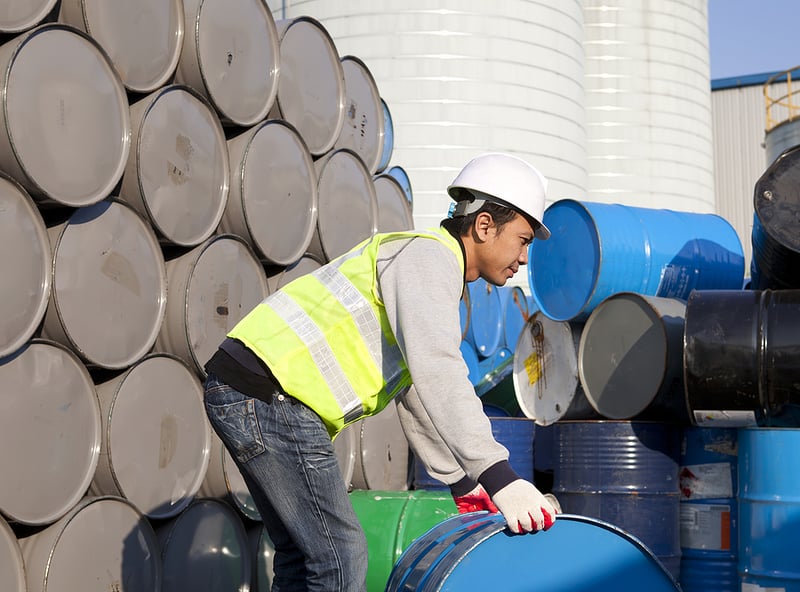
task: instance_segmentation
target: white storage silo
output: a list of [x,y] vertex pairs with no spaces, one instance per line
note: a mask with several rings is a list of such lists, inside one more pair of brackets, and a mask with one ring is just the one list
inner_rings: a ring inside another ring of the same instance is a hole
[[666,0],[656,3],[642,3],[637,0],[584,0],[586,72],[586,117],[588,165],[587,199],[593,201],[708,213],[715,211],[713,179],[713,150],[708,39],[708,0]]
[[391,164],[400,164],[407,171],[414,189],[414,218],[417,229],[433,226],[446,216],[450,202],[445,189],[468,159],[483,151],[507,151],[529,160],[550,179],[550,200],[584,194],[586,169],[583,87],[583,13],[580,0],[555,3],[542,0],[516,0],[497,4],[448,0],[433,4],[419,0],[353,0],[333,3],[320,0],[276,1],[271,4],[276,21],[308,14],[323,23],[335,42],[339,55],[356,55],[369,67],[382,97],[391,109],[395,137]]

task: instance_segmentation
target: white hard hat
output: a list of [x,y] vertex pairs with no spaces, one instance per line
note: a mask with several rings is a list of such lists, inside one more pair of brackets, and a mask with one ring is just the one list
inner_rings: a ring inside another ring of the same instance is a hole
[[550,231],[542,222],[545,206],[547,179],[534,167],[521,158],[506,153],[485,153],[474,158],[467,163],[447,189],[449,195],[456,202],[452,216],[463,216],[477,211],[488,201],[512,208],[526,217],[531,223],[537,239],[544,240],[550,237]]

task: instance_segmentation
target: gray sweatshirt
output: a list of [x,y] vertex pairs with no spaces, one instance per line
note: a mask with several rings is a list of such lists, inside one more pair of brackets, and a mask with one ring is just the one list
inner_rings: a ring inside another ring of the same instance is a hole
[[493,438],[490,422],[468,377],[468,368],[460,353],[461,331],[459,305],[464,285],[464,277],[452,252],[438,241],[426,237],[383,243],[378,258],[378,285],[389,321],[408,365],[414,386],[396,399],[399,418],[410,447],[433,477],[449,485],[459,482],[464,494],[480,479],[491,495],[516,477],[508,464],[509,452]]

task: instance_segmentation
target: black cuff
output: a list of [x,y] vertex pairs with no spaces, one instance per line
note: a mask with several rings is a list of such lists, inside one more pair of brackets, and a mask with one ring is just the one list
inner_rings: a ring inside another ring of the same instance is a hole
[[465,476],[457,482],[449,486],[453,497],[459,497],[465,495],[471,491],[477,486],[477,482],[467,476]]
[[518,474],[514,471],[508,461],[500,461],[487,469],[479,476],[479,481],[486,490],[491,498],[500,490],[512,482],[520,478]]

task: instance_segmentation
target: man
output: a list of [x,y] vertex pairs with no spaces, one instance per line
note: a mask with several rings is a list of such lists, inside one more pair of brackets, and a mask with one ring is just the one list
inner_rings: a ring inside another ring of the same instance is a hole
[[518,477],[508,463],[508,451],[493,439],[491,426],[471,383],[459,348],[461,337],[459,302],[466,283],[480,278],[502,286],[527,262],[528,247],[534,239],[547,239],[550,233],[542,223],[547,180],[524,160],[507,154],[491,153],[476,157],[464,167],[447,191],[457,203],[439,229],[377,235],[312,273],[298,278],[267,298],[237,324],[206,366],[205,406],[212,425],[236,460],[275,547],[273,591],[303,590],[364,591],[368,557],[365,537],[351,504],[336,459],[332,439],[344,426],[378,412],[394,399],[408,443],[431,475],[449,485],[460,511],[499,510],[514,533],[548,529],[557,511],[532,483]]

